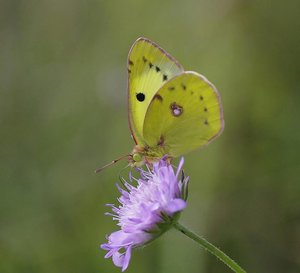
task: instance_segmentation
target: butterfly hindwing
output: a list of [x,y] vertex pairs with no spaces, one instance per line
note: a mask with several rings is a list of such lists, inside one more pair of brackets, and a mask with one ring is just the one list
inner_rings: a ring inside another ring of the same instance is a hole
[[220,98],[217,90],[205,77],[195,72],[184,72],[184,73],[171,79],[164,84],[153,97],[148,107],[145,117],[143,128],[143,137],[148,146],[153,148],[157,147],[164,154],[168,154],[173,157],[176,157],[189,152],[208,143],[222,132],[224,125],[222,108]]
[[151,41],[145,38],[139,38],[133,45],[128,56],[128,87],[129,123],[135,142],[140,145],[145,145],[145,142],[143,134],[143,127],[145,120],[145,115],[148,107],[153,97],[163,84],[167,82],[175,76],[180,74],[184,71],[181,65],[177,61],[161,48]]

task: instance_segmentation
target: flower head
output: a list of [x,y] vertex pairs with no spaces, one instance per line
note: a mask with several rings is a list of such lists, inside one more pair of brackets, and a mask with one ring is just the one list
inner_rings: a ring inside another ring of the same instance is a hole
[[176,172],[174,170],[165,157],[158,162],[153,164],[151,171],[147,165],[147,170],[139,169],[141,179],[136,179],[131,177],[130,180],[136,180],[138,185],[134,186],[128,182],[124,182],[125,190],[117,186],[122,196],[118,200],[120,204],[117,206],[111,205],[113,213],[107,213],[119,222],[120,230],[113,232],[107,237],[108,243],[102,244],[101,248],[108,251],[104,258],[111,257],[115,265],[122,268],[122,272],[128,267],[131,256],[132,249],[147,244],[167,230],[172,227],[173,223],[177,221],[180,213],[186,206],[188,177],[179,179],[179,175],[184,161],[182,157]]

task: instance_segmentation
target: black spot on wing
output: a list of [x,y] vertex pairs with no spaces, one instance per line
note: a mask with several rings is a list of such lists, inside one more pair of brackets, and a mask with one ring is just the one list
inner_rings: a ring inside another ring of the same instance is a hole
[[156,99],[160,101],[161,103],[163,100],[163,99],[161,95],[157,94],[155,94],[152,100],[155,100]]
[[204,112],[207,112],[208,110],[205,106],[204,108]]
[[145,94],[140,92],[141,93],[137,93],[136,96],[136,97],[139,102],[143,102],[145,99]]
[[204,122],[205,125],[208,125],[209,124],[207,118]]
[[167,88],[169,89],[168,90],[172,91],[175,90],[175,87],[171,86]]
[[186,90],[186,85],[182,83],[181,86],[183,90]]
[[130,66],[133,66],[134,64],[130,59],[128,62]]
[[168,76],[165,74],[163,74],[163,81],[167,81],[168,80]]
[[144,63],[148,62],[147,61],[147,59],[144,55],[142,58]]
[[153,65],[150,61],[149,63],[149,67],[150,69],[154,66]]
[[203,102],[203,98],[204,99],[202,95],[200,97],[201,102],[202,100]]
[[127,70],[130,75],[131,71],[130,68],[129,70],[128,68]]
[[157,66],[155,66],[156,72],[160,72],[161,69]]

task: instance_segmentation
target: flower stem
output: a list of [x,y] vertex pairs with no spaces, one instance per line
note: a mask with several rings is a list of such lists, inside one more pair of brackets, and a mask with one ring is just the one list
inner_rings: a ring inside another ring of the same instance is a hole
[[199,236],[179,223],[178,222],[174,224],[174,228],[175,228],[193,240],[201,245],[204,249],[208,251],[219,259],[235,272],[238,273],[245,273],[247,272],[243,269],[234,261],[223,252],[205,239]]

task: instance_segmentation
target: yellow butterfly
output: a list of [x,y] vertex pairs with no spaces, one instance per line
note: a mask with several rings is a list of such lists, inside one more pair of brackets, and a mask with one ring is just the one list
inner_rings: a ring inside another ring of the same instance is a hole
[[[129,124],[133,138],[136,144],[128,158],[130,166],[138,166],[158,160],[167,154],[170,159],[187,153],[209,143],[223,132],[224,125],[223,112],[219,94],[215,87],[204,76],[192,71],[185,71],[179,62],[159,46],[147,38],[141,37],[135,41],[130,50],[128,57],[128,110]],[[115,163],[118,159],[107,165]]]

